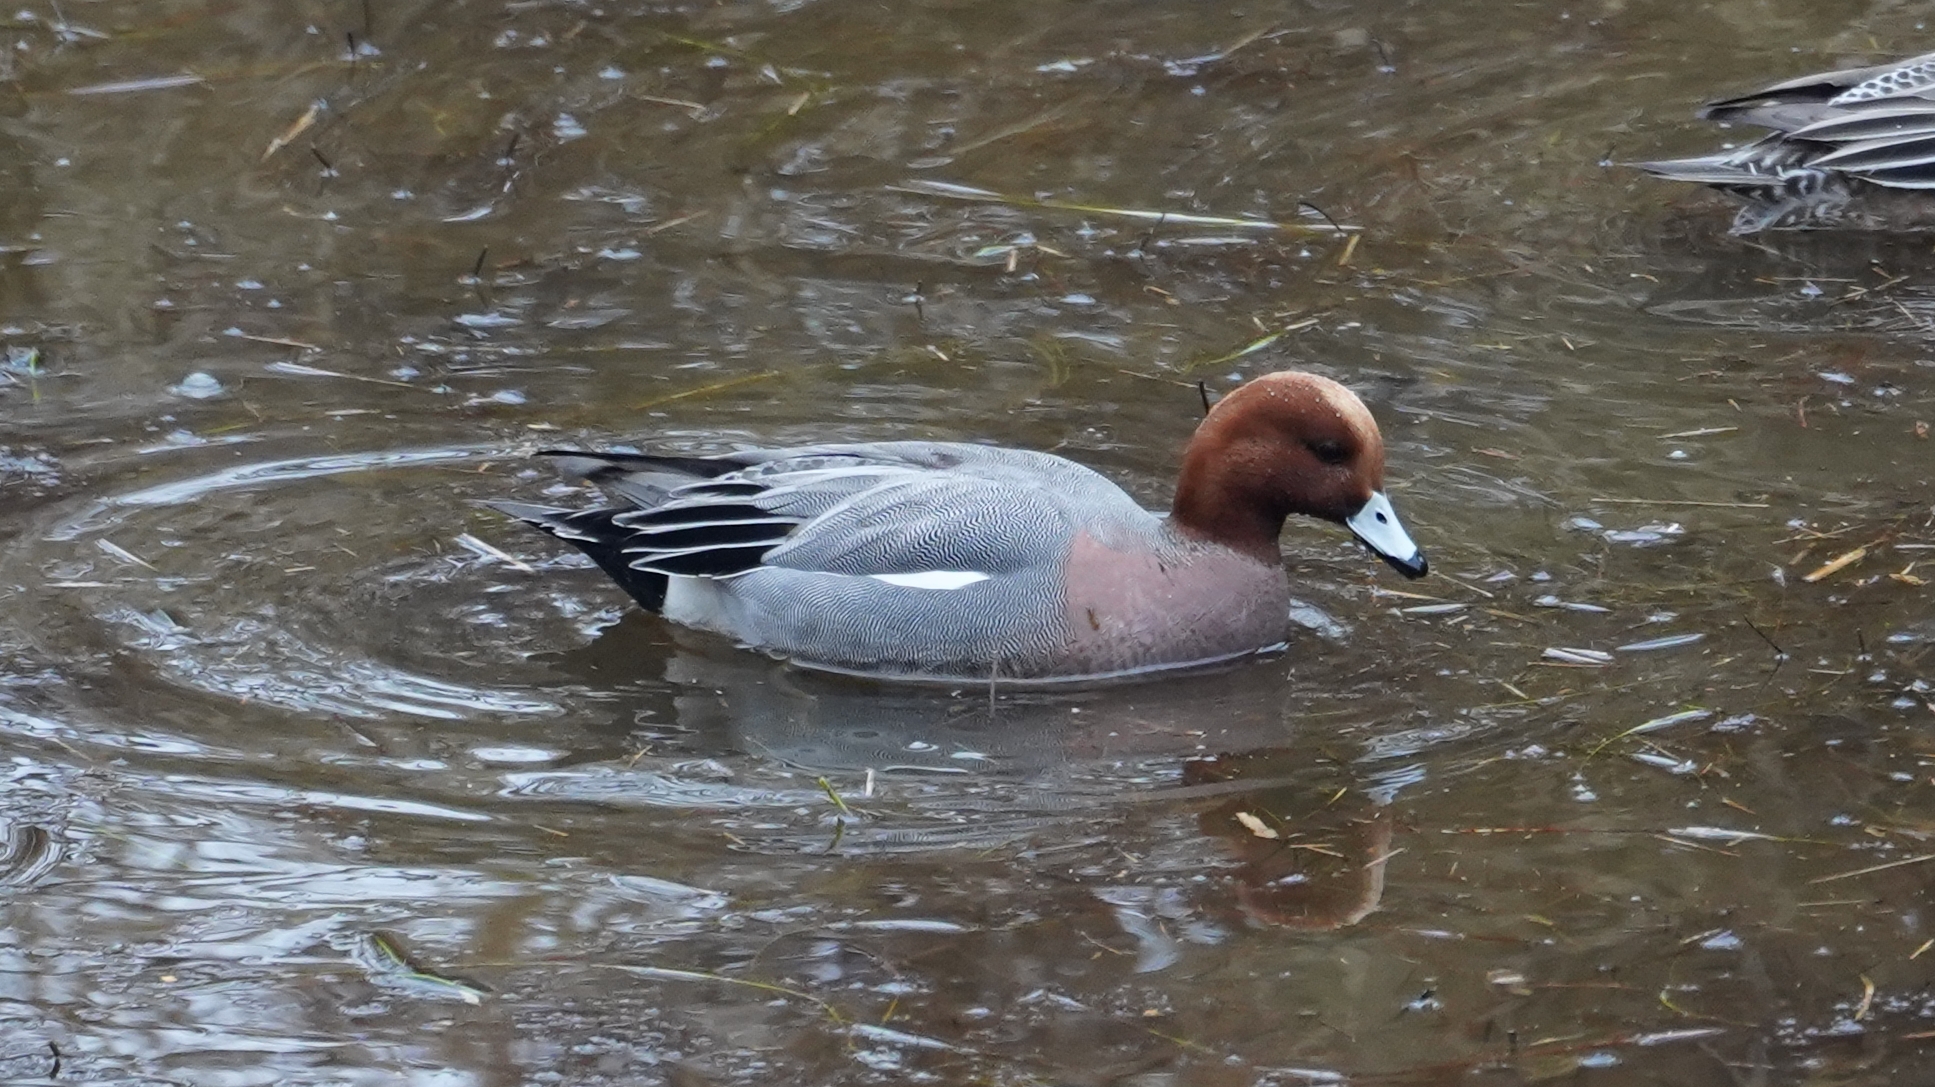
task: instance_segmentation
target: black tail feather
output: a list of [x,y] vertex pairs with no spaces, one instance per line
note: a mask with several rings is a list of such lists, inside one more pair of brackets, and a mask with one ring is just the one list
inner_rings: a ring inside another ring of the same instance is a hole
[[641,528],[635,535],[626,550],[634,554],[662,551],[678,551],[709,547],[741,547],[758,544],[760,556],[783,541],[796,522],[759,522],[723,523],[692,525],[653,526]]
[[627,553],[635,572],[718,578],[723,578],[745,573],[759,567],[761,558],[773,547],[769,542],[761,541],[748,546],[722,546],[710,545],[681,551],[661,551],[655,547]]
[[637,569],[631,565],[632,558],[620,550],[631,532],[611,526],[611,517],[628,511],[622,508],[567,510],[513,502],[487,502],[490,506],[572,545],[587,555],[605,573],[647,610],[657,614],[663,607],[669,579],[665,572]]

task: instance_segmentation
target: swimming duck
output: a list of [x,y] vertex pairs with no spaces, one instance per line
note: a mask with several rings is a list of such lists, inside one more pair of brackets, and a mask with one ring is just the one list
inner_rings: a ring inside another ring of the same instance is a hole
[[1707,184],[1744,201],[1730,232],[1741,236],[1765,229],[1843,228],[1912,230],[1935,229],[1935,149],[1935,52],[1904,60],[1806,76],[1705,105],[1697,115],[1704,119],[1743,123],[1773,130],[1770,134],[1741,148],[1700,157],[1633,164],[1659,177]]
[[1304,372],[1279,372],[1255,379],[1224,397],[1204,418],[1185,450],[1174,502],[1167,518],[1143,509],[1119,487],[1088,468],[1052,454],[966,443],[905,441],[750,450],[708,457],[554,450],[544,453],[610,495],[611,504],[576,511],[503,501],[491,505],[580,549],[645,608],[683,625],[716,632],[806,667],[900,680],[1054,681],[1099,679],[1221,662],[1279,646],[1285,641],[1289,592],[1277,538],[1288,514],[1303,514],[1341,524],[1405,576],[1423,576],[1428,566],[1383,492],[1384,446],[1375,420],[1359,398],[1338,382]]

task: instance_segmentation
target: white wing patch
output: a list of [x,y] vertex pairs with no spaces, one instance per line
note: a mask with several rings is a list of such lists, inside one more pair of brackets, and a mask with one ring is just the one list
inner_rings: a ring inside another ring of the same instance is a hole
[[990,578],[990,574],[974,571],[932,570],[908,573],[872,574],[867,576],[891,585],[912,588],[938,590],[956,590]]

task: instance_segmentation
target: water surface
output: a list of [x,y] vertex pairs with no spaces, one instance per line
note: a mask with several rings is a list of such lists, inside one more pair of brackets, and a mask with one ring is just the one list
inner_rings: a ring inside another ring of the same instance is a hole
[[[1926,240],[1726,236],[1725,202],[1608,165],[1740,139],[1690,119],[1701,99],[1816,69],[1927,48],[1917,9],[1874,2],[1193,4],[68,3],[29,3],[0,28],[0,1078],[23,1082],[1312,1084],[1921,1082],[1935,1013],[1929,908],[1935,557],[1931,255]],[[1358,387],[1385,426],[1395,500],[1441,576],[1403,584],[1326,525],[1285,533],[1299,625],[1287,654],[1211,675],[1076,692],[900,691],[801,673],[636,613],[594,570],[476,500],[570,498],[527,452],[577,442],[695,452],[804,440],[959,439],[1059,450],[1161,505],[1206,390],[1293,365]]]

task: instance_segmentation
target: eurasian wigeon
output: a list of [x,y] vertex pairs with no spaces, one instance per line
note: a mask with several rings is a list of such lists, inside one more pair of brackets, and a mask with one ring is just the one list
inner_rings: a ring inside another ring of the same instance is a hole
[[577,510],[494,502],[495,507],[581,549],[644,607],[680,624],[716,632],[806,667],[901,680],[1055,681],[1100,679],[1215,663],[1280,646],[1286,637],[1288,590],[1277,538],[1288,514],[1304,514],[1341,524],[1404,575],[1422,577],[1428,565],[1383,494],[1384,445],[1374,418],[1358,397],[1335,380],[1282,371],[1253,380],[1223,398],[1204,418],[1185,450],[1173,507],[1167,518],[1143,509],[1120,488],[1089,468],[1047,453],[960,443],[905,441],[742,451],[714,457],[551,451],[564,467],[604,489],[612,504]]
[[1633,164],[1661,178],[1707,184],[1743,201],[1730,232],[1740,236],[1766,229],[1842,228],[1928,231],[1935,224],[1935,150],[1935,53],[1877,65],[1808,75],[1736,97],[1709,103],[1697,113],[1703,119],[1743,123],[1772,130],[1771,134],[1737,149],[1693,158]]

